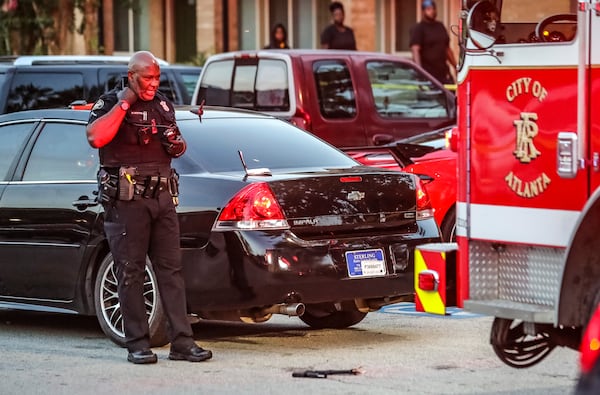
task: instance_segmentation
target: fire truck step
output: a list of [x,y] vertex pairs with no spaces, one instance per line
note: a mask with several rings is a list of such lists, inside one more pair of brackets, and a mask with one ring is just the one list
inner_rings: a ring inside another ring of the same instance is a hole
[[497,299],[491,300],[464,300],[464,309],[470,312],[494,316],[503,318],[520,320],[528,322],[547,323],[554,323],[554,317],[553,308],[549,306],[536,305]]

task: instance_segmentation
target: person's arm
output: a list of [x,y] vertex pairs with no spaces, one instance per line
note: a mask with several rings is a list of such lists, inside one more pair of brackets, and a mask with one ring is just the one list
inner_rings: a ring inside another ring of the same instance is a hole
[[329,49],[331,40],[329,27],[326,27],[321,34],[320,40],[321,42],[321,49]]
[[[137,95],[131,88],[127,87],[117,94],[117,103],[109,110],[102,115],[87,124],[86,131],[88,142],[92,147],[97,148],[103,147],[111,141],[117,133],[120,126],[127,113],[121,106],[122,101],[126,102],[131,106],[137,99]],[[105,103],[99,101],[93,106],[91,116],[94,117],[94,111],[102,112],[107,110],[102,107]],[[100,104],[101,107],[96,107]]]
[[448,47],[447,50],[447,59],[450,64],[456,69],[457,65],[457,62],[454,53],[450,47]]
[[421,61],[420,54],[421,46],[417,44],[415,44],[410,47],[412,54],[412,58],[414,62],[420,66],[422,66]]
[[416,23],[411,29],[409,33],[409,46],[411,50],[412,56],[413,61],[420,66],[422,66],[420,54],[421,48],[421,44],[423,40],[422,33],[421,25]]

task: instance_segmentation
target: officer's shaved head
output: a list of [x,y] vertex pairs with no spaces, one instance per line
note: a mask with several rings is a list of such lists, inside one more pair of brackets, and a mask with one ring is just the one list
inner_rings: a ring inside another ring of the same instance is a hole
[[129,71],[135,72],[139,70],[147,67],[153,65],[159,66],[158,61],[151,52],[147,51],[138,51],[133,54],[130,59],[128,66]]

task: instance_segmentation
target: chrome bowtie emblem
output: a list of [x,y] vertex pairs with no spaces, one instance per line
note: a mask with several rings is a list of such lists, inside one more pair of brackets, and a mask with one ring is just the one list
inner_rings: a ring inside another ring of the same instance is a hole
[[353,191],[349,193],[348,192],[347,199],[350,201],[356,201],[364,199],[366,193],[357,191]]

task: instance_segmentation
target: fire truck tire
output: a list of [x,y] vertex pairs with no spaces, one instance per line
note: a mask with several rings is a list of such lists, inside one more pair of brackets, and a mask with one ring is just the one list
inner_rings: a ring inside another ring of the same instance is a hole
[[444,242],[456,242],[456,210],[454,206],[449,209],[447,214],[442,222],[440,229],[441,235]]
[[337,310],[334,303],[329,304],[307,305],[304,313],[299,318],[305,323],[311,327],[317,329],[326,329],[324,328],[340,329],[347,328],[360,322],[366,317],[367,313],[360,312],[354,308],[349,308],[345,305],[343,310]]
[[494,351],[499,358],[506,364],[514,368],[525,368],[530,367],[538,363],[548,356],[556,346],[552,341],[549,334],[541,332],[533,336],[527,335],[524,330],[524,322],[517,320],[513,320],[501,318],[495,318],[492,327],[490,340]]

